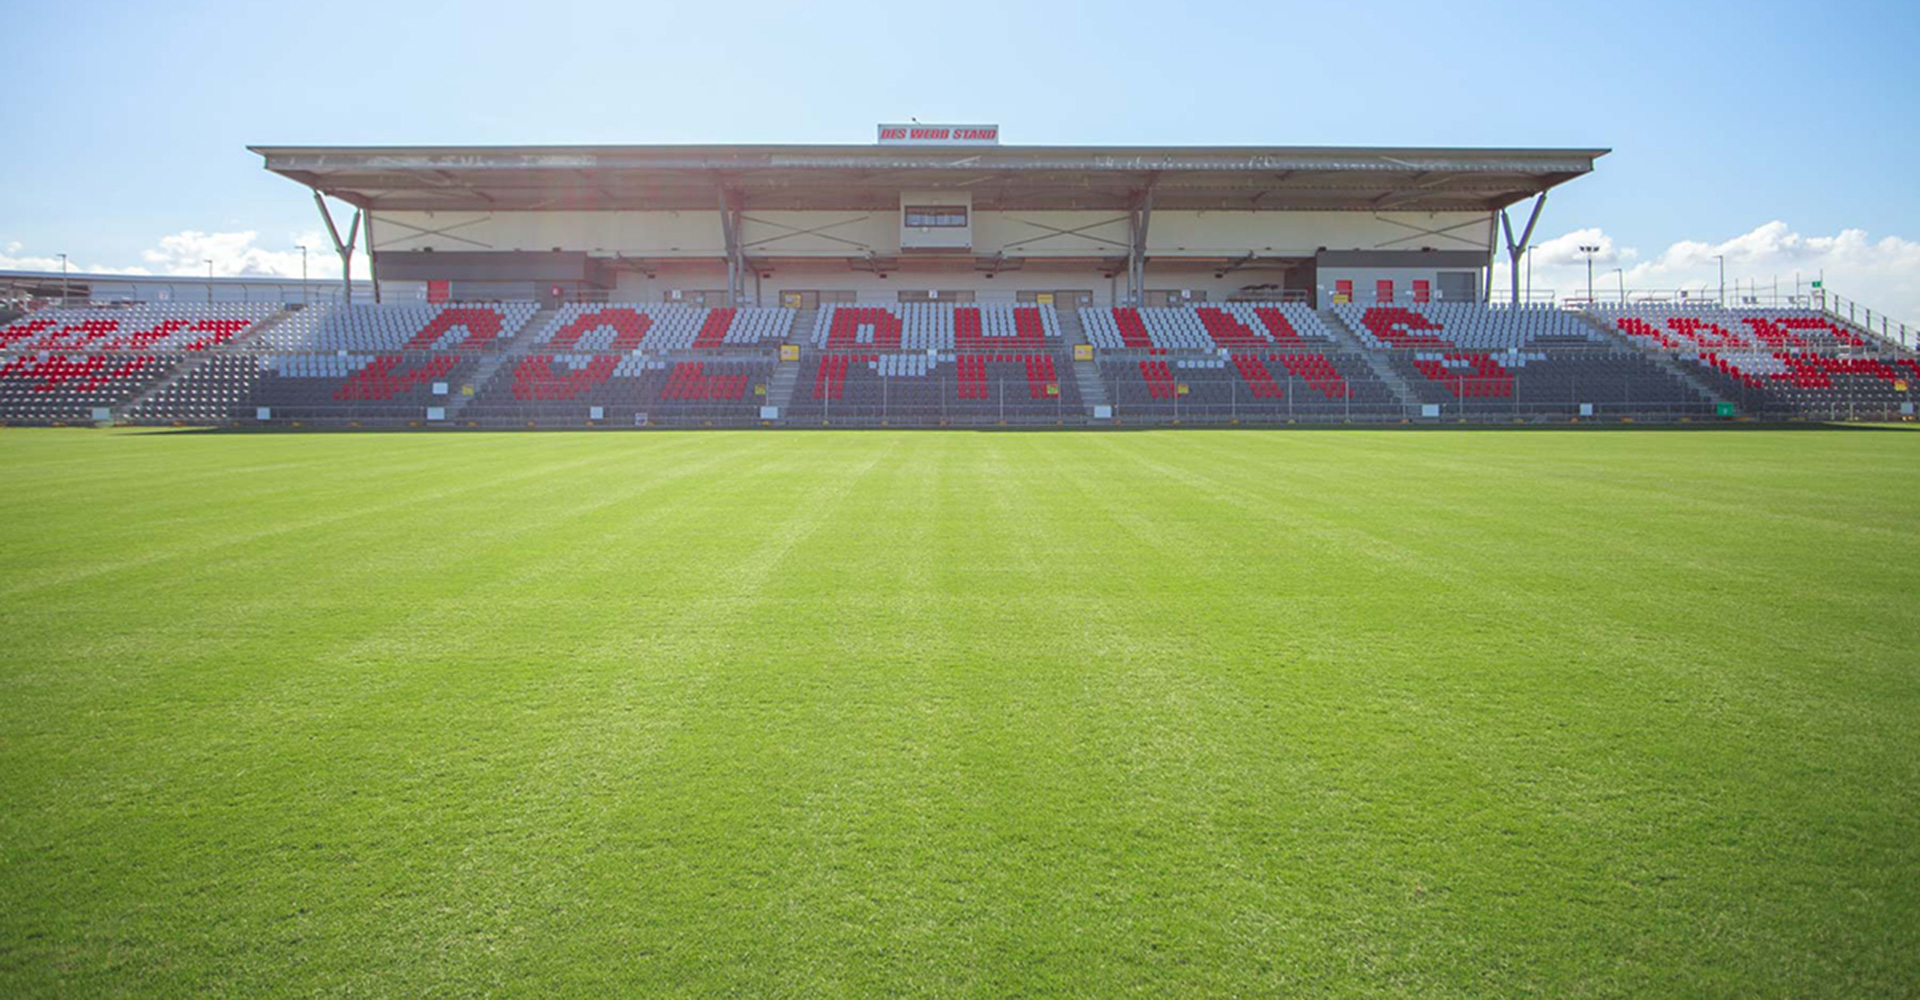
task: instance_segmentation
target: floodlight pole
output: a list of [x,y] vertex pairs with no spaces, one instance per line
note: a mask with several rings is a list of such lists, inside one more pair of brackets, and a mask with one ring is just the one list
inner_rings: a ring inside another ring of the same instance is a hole
[[308,248],[304,245],[296,245],[302,256],[302,304],[304,308],[308,303]]
[[1586,256],[1587,268],[1587,287],[1586,307],[1590,309],[1594,306],[1593,273],[1593,257],[1601,248],[1597,245],[1584,245],[1578,248]]
[[1726,306],[1725,297],[1725,279],[1724,254],[1720,254],[1715,256],[1719,264],[1719,303],[1722,308]]
[[1625,306],[1627,299],[1626,290],[1624,284],[1624,269],[1615,267],[1614,271],[1619,277],[1620,303]]
[[68,254],[63,252],[58,254],[61,260],[61,272],[62,276],[61,289],[61,309],[68,308]]
[[208,269],[207,300],[209,306],[213,301],[213,261],[206,258],[203,262],[207,264]]

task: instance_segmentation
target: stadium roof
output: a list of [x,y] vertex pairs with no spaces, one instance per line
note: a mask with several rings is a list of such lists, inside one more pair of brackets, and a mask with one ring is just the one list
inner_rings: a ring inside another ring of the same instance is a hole
[[1502,208],[1591,171],[1606,149],[1457,149],[1296,147],[1125,147],[986,146],[961,149],[850,145],[656,145],[644,146],[392,147],[253,146],[267,169],[358,207],[377,210],[716,210],[723,190],[738,208],[897,210],[901,191],[969,191],[976,210],[1123,209],[1135,205],[1150,188],[1156,209],[1219,210],[1485,211]]

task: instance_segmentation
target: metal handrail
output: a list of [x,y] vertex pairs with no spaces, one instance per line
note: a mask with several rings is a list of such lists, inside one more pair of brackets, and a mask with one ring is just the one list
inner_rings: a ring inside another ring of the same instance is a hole
[[[1858,302],[1838,295],[1821,295],[1821,311],[1827,316],[1902,350],[1920,349],[1920,331],[1904,322],[1895,322],[1883,311],[1878,313]],[[1880,327],[1875,329],[1876,316]]]

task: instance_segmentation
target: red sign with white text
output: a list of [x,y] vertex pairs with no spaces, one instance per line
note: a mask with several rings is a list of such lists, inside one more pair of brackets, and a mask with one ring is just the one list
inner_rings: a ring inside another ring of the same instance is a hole
[[995,125],[938,125],[914,123],[883,123],[878,126],[878,143],[882,145],[916,145],[939,146],[975,145],[998,145],[999,127]]

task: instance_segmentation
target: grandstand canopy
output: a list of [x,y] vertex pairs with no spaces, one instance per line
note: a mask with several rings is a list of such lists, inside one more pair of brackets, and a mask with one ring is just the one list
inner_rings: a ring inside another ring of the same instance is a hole
[[902,191],[967,190],[976,210],[1127,209],[1151,189],[1155,208],[1176,210],[1486,211],[1500,209],[1590,171],[1605,149],[1460,149],[1295,147],[1082,147],[1006,146],[930,149],[852,145],[659,145],[651,146],[387,147],[255,146],[267,169],[358,207],[383,211],[666,210],[713,209],[724,190],[741,209],[897,209]]

